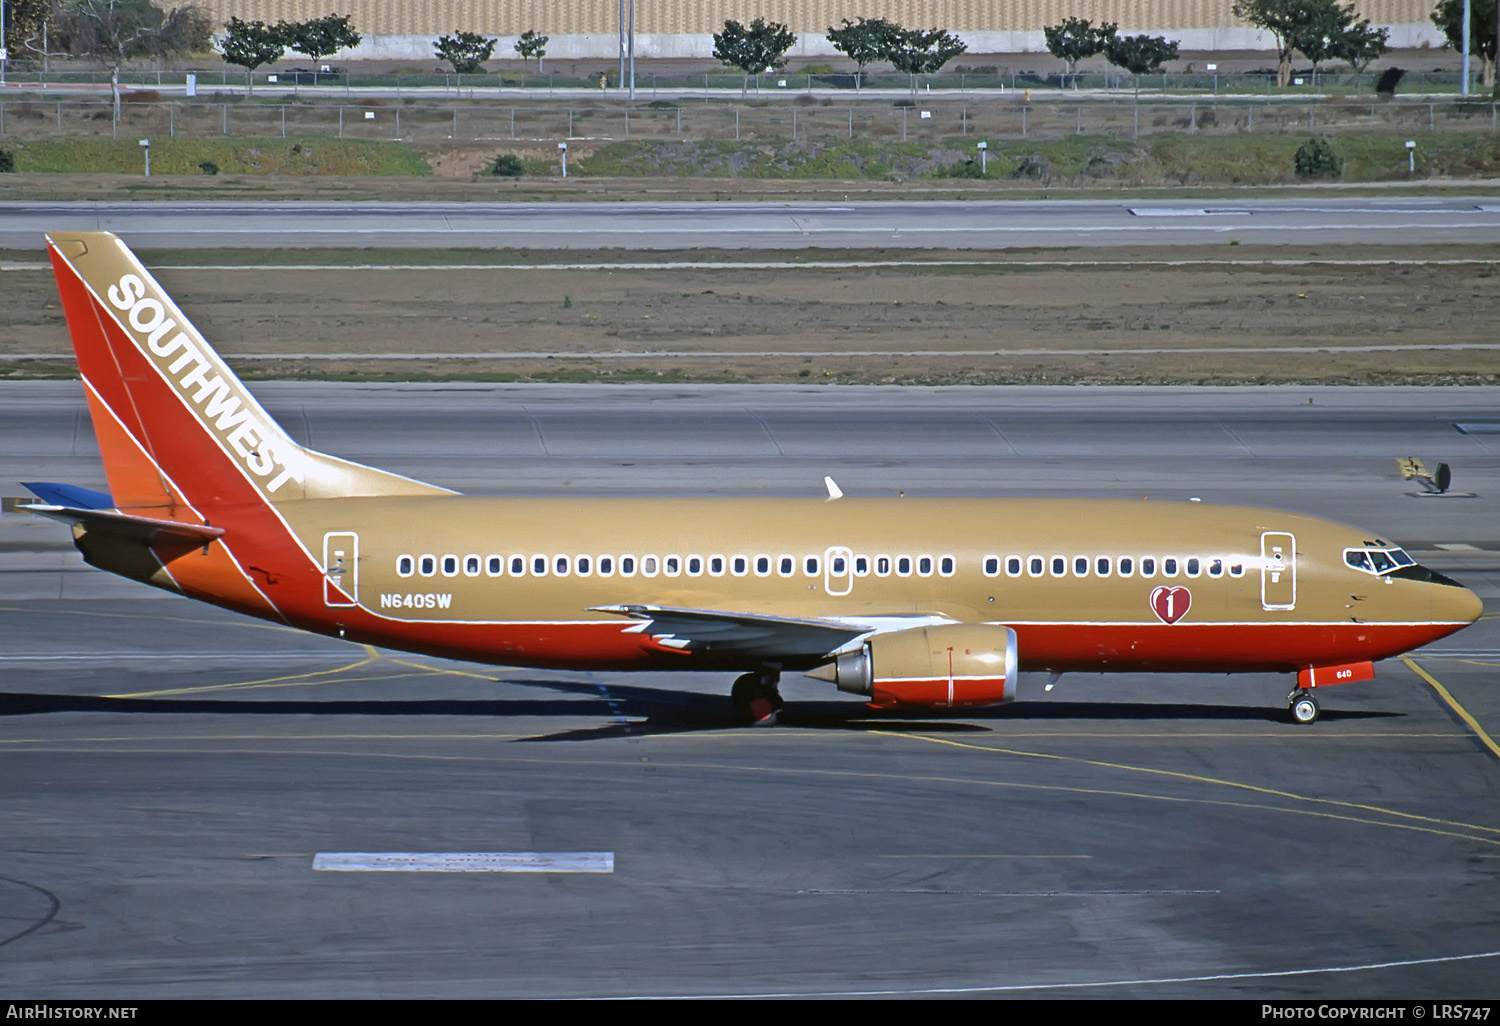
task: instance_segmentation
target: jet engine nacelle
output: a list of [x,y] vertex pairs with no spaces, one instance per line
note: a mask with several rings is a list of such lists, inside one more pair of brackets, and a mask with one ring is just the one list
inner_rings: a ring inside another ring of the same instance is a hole
[[1015,698],[1018,667],[1016,635],[1011,628],[991,625],[953,624],[909,629],[872,636],[857,650],[838,656],[835,662],[813,671],[808,675],[834,682],[840,690],[868,696],[877,708],[918,707],[933,708],[965,708],[1000,704]]

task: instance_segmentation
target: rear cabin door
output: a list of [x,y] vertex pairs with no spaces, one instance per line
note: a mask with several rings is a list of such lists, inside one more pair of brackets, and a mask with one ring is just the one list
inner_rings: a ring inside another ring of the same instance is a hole
[[351,607],[358,603],[358,537],[355,532],[326,532],[323,545],[324,589],[325,606],[333,607]]
[[825,588],[828,594],[837,596],[846,595],[852,590],[853,575],[853,553],[848,547],[836,547],[827,548],[824,556],[825,578]]
[[1265,610],[1290,610],[1295,607],[1296,595],[1296,568],[1295,539],[1293,535],[1285,532],[1265,532],[1261,535],[1262,579],[1262,605]]

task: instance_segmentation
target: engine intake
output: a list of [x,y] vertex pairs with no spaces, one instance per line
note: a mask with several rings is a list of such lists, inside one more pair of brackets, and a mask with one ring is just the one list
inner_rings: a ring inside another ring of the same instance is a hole
[[809,672],[808,676],[830,681],[843,691],[868,696],[875,707],[967,708],[997,705],[1015,698],[1018,667],[1016,634],[1011,628],[993,625],[955,624],[916,628],[873,636],[856,651],[841,654],[834,662]]

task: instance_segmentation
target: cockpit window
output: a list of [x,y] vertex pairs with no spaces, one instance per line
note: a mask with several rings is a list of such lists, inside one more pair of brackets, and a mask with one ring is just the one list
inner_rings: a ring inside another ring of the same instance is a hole
[[1347,566],[1377,576],[1382,576],[1400,568],[1415,565],[1415,561],[1400,548],[1352,548],[1344,550],[1344,560]]

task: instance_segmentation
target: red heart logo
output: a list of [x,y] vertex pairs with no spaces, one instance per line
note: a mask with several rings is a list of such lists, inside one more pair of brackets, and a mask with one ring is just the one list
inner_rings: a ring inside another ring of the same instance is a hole
[[1185,586],[1158,586],[1150,594],[1150,604],[1155,614],[1166,624],[1174,624],[1185,616],[1191,605],[1191,594]]

